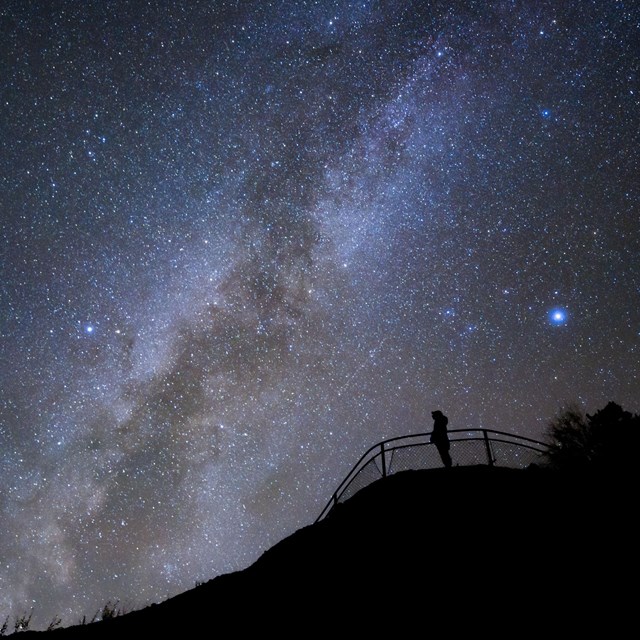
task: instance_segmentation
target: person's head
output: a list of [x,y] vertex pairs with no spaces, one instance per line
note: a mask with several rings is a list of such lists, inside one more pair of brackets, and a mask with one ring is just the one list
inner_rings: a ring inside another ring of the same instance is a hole
[[431,416],[432,414],[432,418],[436,419],[437,418],[443,417],[443,415],[442,411],[438,410],[434,410],[436,411],[432,411]]

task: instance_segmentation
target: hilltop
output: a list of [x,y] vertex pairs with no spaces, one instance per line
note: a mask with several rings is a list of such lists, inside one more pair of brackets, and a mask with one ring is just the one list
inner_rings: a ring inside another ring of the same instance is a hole
[[198,637],[219,632],[247,633],[268,632],[290,637],[314,632],[363,631],[396,633],[430,629],[453,633],[478,630],[520,633],[540,624],[542,619],[552,615],[556,631],[588,622],[590,628],[598,617],[607,618],[608,607],[615,601],[618,610],[612,621],[619,621],[624,594],[615,590],[621,567],[630,562],[631,540],[627,494],[601,478],[562,474],[541,469],[525,470],[479,466],[401,472],[371,484],[332,511],[326,519],[299,530],[264,553],[253,565],[242,571],[221,576],[165,602],[108,621],[53,631],[52,640],[81,637],[98,638],[163,633]]

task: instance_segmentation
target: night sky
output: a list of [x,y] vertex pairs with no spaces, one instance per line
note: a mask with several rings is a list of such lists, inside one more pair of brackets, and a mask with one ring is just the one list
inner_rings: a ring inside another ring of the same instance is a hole
[[607,0],[432,2],[251,1],[2,0],[0,9],[0,615],[34,610],[33,626],[43,629],[56,614],[68,625],[113,599],[135,608],[173,595],[221,573],[246,567],[272,544],[315,519],[340,480],[368,447],[387,437],[431,430],[431,410],[443,409],[451,428],[493,428],[539,438],[560,407],[576,401],[591,413],[613,399],[629,411],[640,411],[640,10],[636,2]]

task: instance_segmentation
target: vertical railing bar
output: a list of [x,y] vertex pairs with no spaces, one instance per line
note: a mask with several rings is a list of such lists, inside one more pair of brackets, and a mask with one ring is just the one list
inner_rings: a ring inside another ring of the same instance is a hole
[[[396,450],[397,449],[393,448],[390,451],[390,457],[387,471],[389,475],[390,474],[392,473],[393,466],[393,462]],[[421,445],[417,445],[415,446],[419,446]]]
[[482,429],[486,451],[487,457],[487,463],[490,467],[494,465],[494,461],[491,448],[487,430]]

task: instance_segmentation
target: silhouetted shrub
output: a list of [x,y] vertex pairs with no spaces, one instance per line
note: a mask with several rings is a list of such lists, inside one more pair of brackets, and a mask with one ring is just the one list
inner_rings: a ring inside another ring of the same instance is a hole
[[114,618],[123,613],[118,607],[119,601],[112,603],[109,600],[103,607],[99,615],[99,619],[104,620],[110,619]]
[[57,628],[61,625],[62,621],[62,619],[56,615],[55,615],[49,624],[46,630],[47,631],[51,631]]
[[571,405],[562,410],[550,421],[547,433],[550,443],[548,457],[550,465],[556,468],[563,469],[593,471],[591,470],[630,471],[634,463],[640,428],[640,416],[630,413],[614,402],[609,402],[604,408],[591,415],[585,414],[577,405]]
[[26,615],[26,613],[16,617],[14,625],[14,632],[18,633],[19,632],[27,631],[29,628],[31,620],[33,613],[33,609],[31,609],[30,613]]

